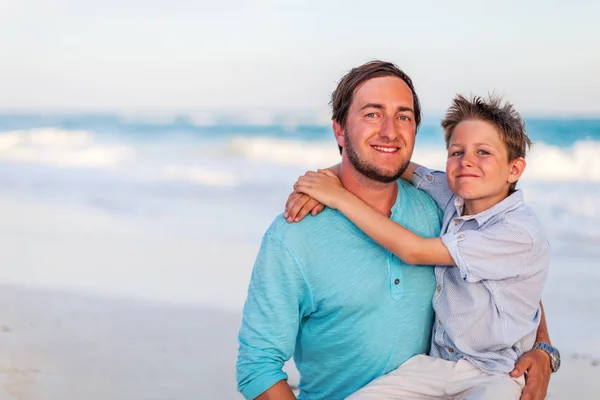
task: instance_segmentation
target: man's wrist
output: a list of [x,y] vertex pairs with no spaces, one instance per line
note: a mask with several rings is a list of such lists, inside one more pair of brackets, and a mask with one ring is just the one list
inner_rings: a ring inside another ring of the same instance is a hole
[[549,359],[550,366],[553,373],[558,371],[560,367],[561,362],[560,353],[557,348],[554,347],[547,343],[543,342],[536,342],[534,345],[532,350],[540,350],[544,352],[548,355]]

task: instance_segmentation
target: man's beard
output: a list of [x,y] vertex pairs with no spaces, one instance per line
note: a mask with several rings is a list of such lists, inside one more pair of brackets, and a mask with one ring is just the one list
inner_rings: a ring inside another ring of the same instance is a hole
[[350,162],[357,171],[369,179],[382,183],[390,183],[398,180],[408,167],[410,160],[405,161],[395,172],[386,172],[376,166],[376,165],[369,163],[360,157],[353,146],[347,131],[344,129],[344,148]]

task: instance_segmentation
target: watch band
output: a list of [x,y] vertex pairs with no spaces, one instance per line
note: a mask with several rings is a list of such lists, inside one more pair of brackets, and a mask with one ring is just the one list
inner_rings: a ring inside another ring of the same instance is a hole
[[533,347],[533,349],[539,349],[545,351],[549,355],[550,359],[550,364],[552,372],[557,372],[560,367],[561,361],[560,354],[557,348],[554,347],[547,343],[541,342],[536,342]]

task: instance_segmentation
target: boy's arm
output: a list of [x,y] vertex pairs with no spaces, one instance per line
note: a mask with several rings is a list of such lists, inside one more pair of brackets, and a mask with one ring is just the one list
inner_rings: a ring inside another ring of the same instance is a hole
[[[324,209],[324,205],[304,193],[292,192],[288,197],[285,208],[284,218],[289,222],[298,222],[310,213],[311,215],[315,216]],[[319,169],[318,172],[323,172],[327,170],[332,171],[337,177],[339,174],[341,164],[338,163],[324,170]]]
[[412,183],[412,179],[415,171],[421,165],[411,162],[410,161],[408,166],[401,176],[402,179],[410,183]]
[[[289,195],[286,205],[284,217],[290,222],[297,222],[303,219],[309,213],[314,216],[323,210],[324,205],[318,201],[303,193],[294,192]],[[403,173],[401,177],[402,179],[411,183],[415,171],[420,165],[410,162],[407,168]],[[332,171],[337,176],[339,176],[340,166],[342,164],[337,164],[327,169],[327,170]],[[318,172],[324,172],[325,170],[318,170]]]
[[342,186],[340,181],[333,172],[326,170],[322,172],[307,172],[304,176],[299,178],[293,188],[298,192],[304,193],[332,209],[337,209],[374,240],[409,264],[428,264],[453,265],[453,260],[440,238],[423,238],[415,234],[376,211]]
[[300,320],[312,312],[313,304],[307,285],[299,266],[285,245],[277,238],[267,232],[264,237],[254,267],[243,313],[243,317],[238,339],[239,347],[237,366],[237,374],[238,390],[248,399],[254,399],[263,394],[265,399],[274,398],[284,398],[287,377],[282,368],[285,362],[290,359],[294,351]]
[[345,193],[336,206],[343,214],[375,241],[393,253],[408,264],[419,265],[455,265],[454,261],[440,238],[424,238],[412,232],[373,209],[357,197],[344,189]]

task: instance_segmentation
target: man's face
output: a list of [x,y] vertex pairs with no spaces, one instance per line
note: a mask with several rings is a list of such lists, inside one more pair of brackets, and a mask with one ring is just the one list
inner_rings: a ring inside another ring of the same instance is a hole
[[413,97],[410,89],[405,82],[396,77],[377,77],[369,80],[360,85],[355,91],[353,101],[349,110],[345,129],[335,122],[334,129],[338,143],[343,149],[343,154],[357,171],[363,175],[375,181],[386,183],[392,182],[399,178],[408,165],[413,152],[416,132],[416,125],[413,107]]

